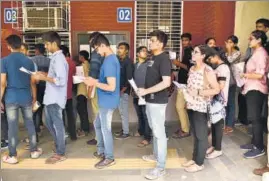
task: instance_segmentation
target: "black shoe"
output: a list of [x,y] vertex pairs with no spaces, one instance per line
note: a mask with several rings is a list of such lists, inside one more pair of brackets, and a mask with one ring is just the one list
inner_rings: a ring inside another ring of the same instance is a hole
[[105,158],[105,157],[104,153],[100,154],[99,154],[96,152],[94,152],[93,156],[98,159],[104,160]]
[[1,141],[1,149],[7,149],[8,147],[8,143],[5,141]]
[[123,130],[122,130],[118,132],[116,132],[115,131],[114,136],[119,136],[123,134]]
[[86,144],[91,145],[96,145],[97,144],[97,140],[93,139],[90,140],[86,142],[88,143]]
[[118,136],[115,136],[115,139],[120,140],[122,140],[130,138],[130,135],[128,134],[122,134]]
[[104,159],[102,160],[96,164],[95,163],[95,168],[100,169],[102,169],[106,167],[109,167],[115,164],[115,160],[108,159]]

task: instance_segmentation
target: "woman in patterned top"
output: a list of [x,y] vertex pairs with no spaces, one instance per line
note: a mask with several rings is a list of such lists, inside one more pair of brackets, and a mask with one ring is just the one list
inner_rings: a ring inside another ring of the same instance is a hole
[[203,165],[208,145],[207,135],[208,135],[207,107],[208,101],[210,101],[212,97],[220,92],[219,85],[216,78],[216,75],[210,66],[206,65],[204,62],[208,57],[208,53],[209,47],[206,45],[201,45],[195,47],[192,53],[192,59],[194,66],[190,69],[187,83],[186,98],[188,113],[190,121],[191,126],[193,130],[194,138],[194,142],[193,159],[183,164],[185,171],[190,172],[196,172],[204,169],[204,165]]

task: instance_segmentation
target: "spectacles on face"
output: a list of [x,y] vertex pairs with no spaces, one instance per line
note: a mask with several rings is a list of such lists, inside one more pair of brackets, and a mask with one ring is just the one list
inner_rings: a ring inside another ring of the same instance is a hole
[[200,52],[196,50],[194,50],[193,52],[192,50],[192,55],[199,54]]

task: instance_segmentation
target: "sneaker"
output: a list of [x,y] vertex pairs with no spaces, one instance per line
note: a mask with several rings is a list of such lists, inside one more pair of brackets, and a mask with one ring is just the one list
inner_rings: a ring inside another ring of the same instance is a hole
[[5,163],[12,164],[17,164],[18,162],[18,161],[17,157],[13,156],[11,157],[8,155],[6,155],[2,157],[2,161]]
[[208,148],[206,152],[207,155],[212,153],[213,152],[215,148],[212,146]]
[[255,147],[254,146],[253,144],[247,144],[243,145],[240,145],[240,149],[245,150],[251,150]]
[[182,164],[183,167],[190,167],[190,166],[195,164],[195,161],[191,160],[188,161]]
[[141,157],[143,158],[142,159],[147,162],[155,162],[153,163],[157,162],[157,158],[153,155],[145,155]]
[[244,153],[244,157],[247,158],[251,159],[249,158],[255,158],[265,155],[265,151],[263,150],[261,150],[257,148],[252,148],[254,149],[247,151],[249,152]]
[[214,150],[213,152],[207,155],[206,156],[207,159],[213,159],[218,157],[222,155],[224,153],[221,151]]
[[31,152],[31,157],[32,159],[36,159],[40,157],[41,156],[43,152],[41,148],[37,148],[37,151]]
[[150,170],[148,174],[146,175],[145,176],[146,179],[151,180],[155,180],[165,175],[166,174],[165,169],[157,168],[153,168],[155,169]]
[[192,173],[200,171],[204,169],[204,165],[198,166],[200,165],[194,164],[184,169],[186,172]]
[[115,131],[114,136],[119,136],[123,134],[123,130],[122,130],[118,132],[116,132]]
[[3,140],[2,142],[1,140],[1,147],[2,151],[3,149],[7,149],[8,147],[8,143],[7,142]]
[[94,152],[93,155],[95,158],[103,160],[104,158],[105,160],[105,156],[104,153],[100,154],[97,153],[99,152]]
[[102,160],[96,164],[95,163],[95,168],[100,169],[101,169],[112,166],[113,165],[115,165],[115,160],[108,159],[104,159]]
[[130,135],[128,134],[121,134],[123,135],[115,136],[115,139],[120,140],[122,140],[130,138]]
[[97,144],[97,140],[93,139],[90,140],[86,142],[88,143],[86,144],[91,145],[96,145]]

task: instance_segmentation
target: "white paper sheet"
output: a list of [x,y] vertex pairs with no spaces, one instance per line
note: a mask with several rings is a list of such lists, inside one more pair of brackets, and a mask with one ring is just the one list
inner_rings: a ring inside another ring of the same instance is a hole
[[[129,82],[135,92],[137,93],[138,89],[137,85],[136,84],[132,78],[130,81],[129,79]],[[143,97],[139,96],[139,100],[138,104],[141,105],[145,105],[146,103],[145,99]]]
[[19,70],[23,72],[31,75],[36,73],[37,72],[32,72],[23,67],[22,66]]
[[91,98],[94,98],[96,89],[96,87],[94,86],[91,93]]
[[236,64],[235,64],[231,67],[233,75],[235,79],[236,83],[238,87],[242,87],[245,83],[245,79],[240,76],[244,73],[244,70],[245,62],[241,62]]
[[179,84],[178,82],[174,81],[173,80],[174,85],[179,89],[186,89],[187,88],[186,84]]
[[73,76],[73,83],[76,84],[82,83],[85,79],[85,77],[83,76]]
[[86,76],[84,74],[83,66],[76,66],[76,76],[84,76],[82,77]]

